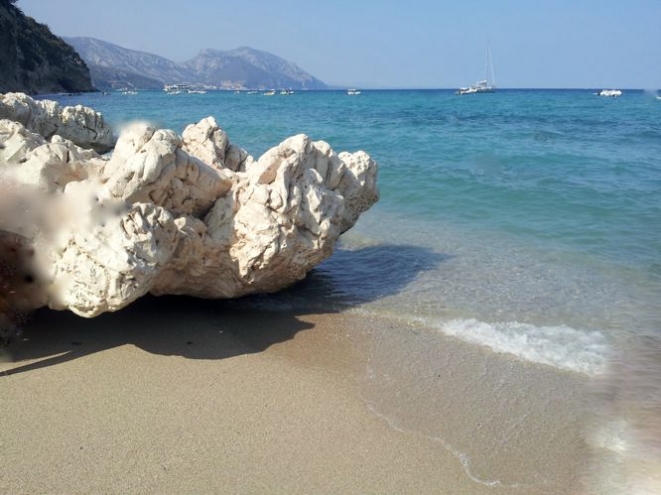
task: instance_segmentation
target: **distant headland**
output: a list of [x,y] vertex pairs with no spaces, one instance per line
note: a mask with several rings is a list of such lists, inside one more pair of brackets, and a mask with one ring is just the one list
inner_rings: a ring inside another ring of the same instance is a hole
[[293,63],[267,52],[245,47],[225,51],[210,49],[202,49],[197,56],[185,62],[178,63],[154,54],[128,49],[99,39],[84,37],[64,38],[67,43],[74,47],[88,65],[94,85],[100,90],[109,90],[121,88],[142,89],[161,89],[168,84],[192,84],[210,89],[255,89],[284,88],[301,90],[308,89],[314,90],[329,89],[326,84],[303,70]]

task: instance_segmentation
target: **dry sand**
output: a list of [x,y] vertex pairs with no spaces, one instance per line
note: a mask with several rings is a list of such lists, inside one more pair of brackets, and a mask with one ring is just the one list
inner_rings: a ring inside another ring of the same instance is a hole
[[395,425],[366,402],[365,387],[374,348],[369,336],[382,323],[352,314],[298,314],[239,309],[231,304],[169,297],[145,299],[118,313],[87,320],[69,314],[42,310],[35,315],[20,341],[10,347],[7,361],[0,364],[0,392],[2,423],[0,434],[0,493],[451,493],[455,494],[504,493],[543,493],[547,490],[484,485],[469,478],[459,458],[434,437]]

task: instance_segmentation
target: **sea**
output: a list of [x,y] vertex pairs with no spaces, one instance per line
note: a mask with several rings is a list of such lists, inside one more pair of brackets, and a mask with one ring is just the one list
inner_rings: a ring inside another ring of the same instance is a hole
[[[245,304],[274,309],[347,312],[383,322],[374,333],[365,398],[368,407],[394,427],[439,440],[453,454],[476,484],[510,493],[549,493],[591,493],[661,493],[661,102],[652,91],[626,90],[618,98],[602,97],[593,89],[551,90],[515,89],[460,96],[452,90],[364,90],[354,96],[343,91],[298,91],[286,95],[224,91],[171,95],[161,91],[49,96],[64,105],[84,104],[98,110],[118,130],[136,119],[181,133],[185,126],[212,115],[234,143],[256,158],[288,137],[300,133],[328,142],[336,152],[364,150],[378,162],[380,199],[341,240],[332,256],[309,274],[307,280],[279,294],[249,298]],[[571,450],[584,466],[559,482],[557,472],[566,469],[538,455]],[[470,356],[481,363],[479,370],[456,373]],[[407,397],[394,401],[397,380],[408,385]]]

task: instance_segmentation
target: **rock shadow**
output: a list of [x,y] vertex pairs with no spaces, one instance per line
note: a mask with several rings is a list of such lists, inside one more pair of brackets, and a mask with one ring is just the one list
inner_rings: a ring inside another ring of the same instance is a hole
[[410,284],[423,272],[435,269],[440,263],[452,259],[452,255],[438,253],[426,248],[408,245],[381,244],[354,249],[337,249],[331,257],[313,269],[304,280],[277,293],[266,295],[256,295],[235,300],[233,304],[242,307],[257,306],[279,308],[294,308],[299,312],[338,312],[360,304],[366,303],[399,293],[402,289]]
[[150,353],[179,356],[194,359],[221,359],[265,350],[271,345],[292,339],[300,331],[312,329],[314,325],[301,320],[300,316],[313,313],[337,313],[356,305],[397,293],[414,280],[420,272],[433,269],[450,257],[420,247],[404,245],[376,245],[353,250],[337,249],[333,256],[310,272],[306,279],[278,293],[257,295],[230,300],[208,300],[182,296],[145,296],[117,313],[106,313],[92,319],[81,318],[68,311],[55,311],[43,308],[34,313],[19,338],[4,350],[6,360],[17,364],[26,361],[34,362],[12,367],[3,364],[0,376],[25,372],[62,363],[119,346],[134,345]]

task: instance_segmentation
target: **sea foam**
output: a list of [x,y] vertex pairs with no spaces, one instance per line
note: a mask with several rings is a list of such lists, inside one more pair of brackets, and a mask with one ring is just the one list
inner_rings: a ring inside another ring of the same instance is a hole
[[564,325],[556,326],[539,326],[516,322],[487,323],[471,319],[462,320],[456,319],[432,325],[445,334],[470,343],[484,345],[496,352],[511,354],[522,359],[592,376],[600,375],[606,371],[610,347],[604,335],[597,331],[588,331],[578,330]]

